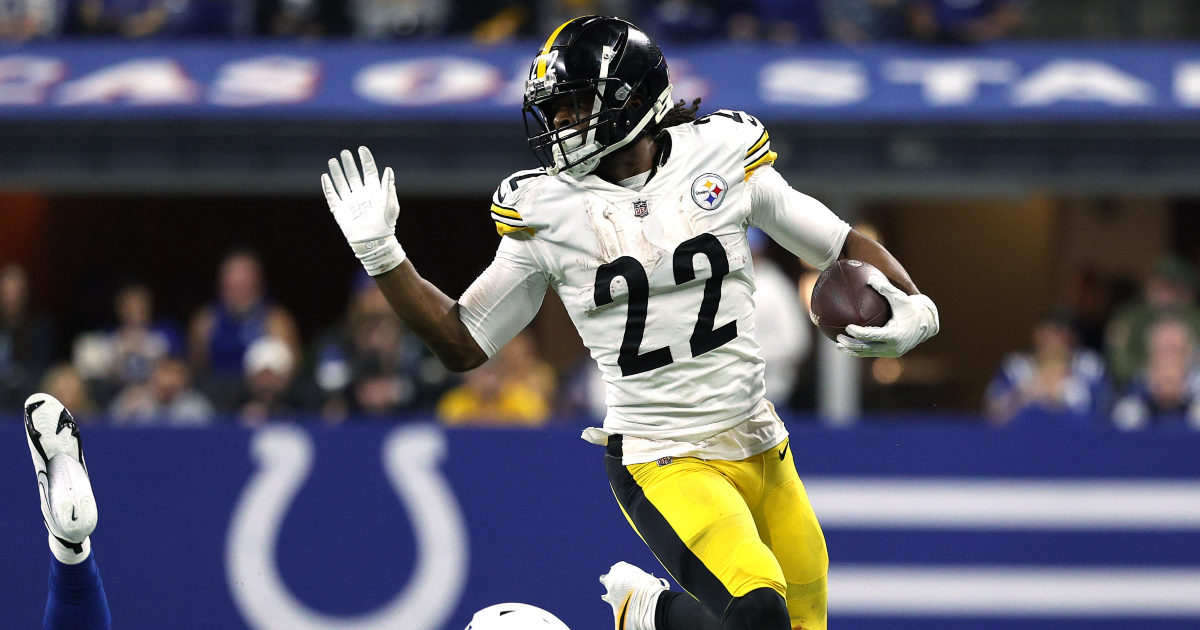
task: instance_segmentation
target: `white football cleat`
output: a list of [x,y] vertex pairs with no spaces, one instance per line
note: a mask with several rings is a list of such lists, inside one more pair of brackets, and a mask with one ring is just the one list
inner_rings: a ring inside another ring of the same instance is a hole
[[613,565],[608,573],[599,577],[608,592],[601,598],[612,606],[615,619],[615,630],[654,630],[654,620],[659,594],[668,588],[667,581],[657,578],[635,566],[622,561]]
[[25,400],[24,419],[28,443],[37,474],[44,522],[49,532],[51,550],[60,561],[69,564],[81,562],[90,554],[90,535],[97,525],[97,509],[87,470],[78,428],[69,411],[56,398],[40,392]]

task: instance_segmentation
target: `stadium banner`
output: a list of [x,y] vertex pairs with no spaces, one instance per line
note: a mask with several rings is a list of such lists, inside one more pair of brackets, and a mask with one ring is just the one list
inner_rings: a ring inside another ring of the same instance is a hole
[[[85,446],[100,513],[93,544],[117,628],[296,630],[461,630],[477,609],[508,600],[550,609],[574,630],[606,630],[613,621],[597,577],[619,559],[664,572],[625,521],[606,482],[601,449],[579,439],[578,429],[514,430],[444,430],[430,422],[325,427],[277,424],[254,430],[226,427],[202,430],[83,428]],[[794,457],[825,530],[832,563],[829,583],[831,627],[847,630],[923,630],[1196,628],[1200,614],[1200,434],[1002,431],[964,427],[904,426],[831,431],[798,424],[791,427]],[[36,485],[20,424],[5,422],[0,442],[0,628],[40,628],[50,557],[39,513]]]
[[[156,117],[212,118],[228,117],[519,122],[523,86],[536,44],[482,47],[460,42],[377,44],[345,42],[309,43],[138,42],[68,41],[0,47],[0,120]],[[676,98],[705,98],[709,108],[745,110],[769,121],[930,122],[1070,121],[1117,122],[1200,120],[1200,44],[1060,44],[1008,43],[982,46],[925,47],[912,45],[762,47],[725,44],[667,48]]]

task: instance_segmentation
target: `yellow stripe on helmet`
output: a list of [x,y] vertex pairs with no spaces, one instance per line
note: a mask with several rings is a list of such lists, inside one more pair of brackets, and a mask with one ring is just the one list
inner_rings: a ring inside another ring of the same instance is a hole
[[546,60],[544,56],[549,52],[555,40],[563,29],[578,18],[572,18],[564,23],[554,30],[545,43],[540,53],[541,58],[538,61],[536,78],[541,78],[545,76],[546,68]]

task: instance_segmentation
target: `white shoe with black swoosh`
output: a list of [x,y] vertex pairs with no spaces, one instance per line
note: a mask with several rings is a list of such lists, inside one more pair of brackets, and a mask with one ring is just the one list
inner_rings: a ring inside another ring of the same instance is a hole
[[29,447],[36,470],[44,522],[49,532],[49,543],[52,552],[58,560],[66,564],[74,564],[84,561],[91,552],[90,535],[97,525],[97,508],[86,466],[78,428],[70,412],[55,398],[47,394],[39,393],[29,397],[24,405],[24,421]]
[[600,580],[607,590],[602,599],[612,606],[615,618],[615,630],[654,630],[654,620],[659,594],[668,588],[666,581],[659,579],[635,566],[622,561],[613,565],[607,574],[601,576]]

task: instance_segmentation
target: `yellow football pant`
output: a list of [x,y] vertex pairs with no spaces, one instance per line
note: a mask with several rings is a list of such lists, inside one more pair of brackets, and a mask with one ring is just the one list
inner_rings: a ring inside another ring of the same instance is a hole
[[621,436],[612,436],[605,461],[610,483],[625,516],[673,578],[715,616],[722,619],[732,600],[764,586],[776,590],[786,601],[793,629],[825,630],[827,623],[827,584],[828,556],[823,534],[795,468],[789,442],[740,462],[685,458],[627,466],[621,464]]

